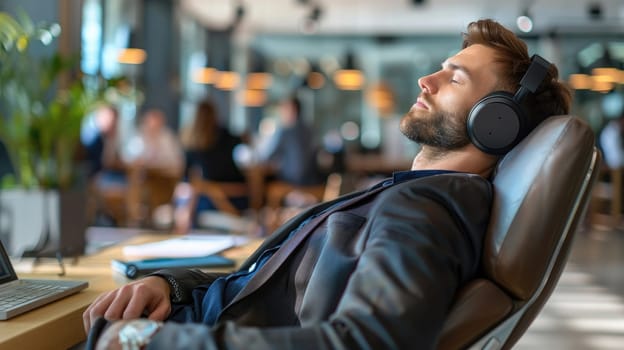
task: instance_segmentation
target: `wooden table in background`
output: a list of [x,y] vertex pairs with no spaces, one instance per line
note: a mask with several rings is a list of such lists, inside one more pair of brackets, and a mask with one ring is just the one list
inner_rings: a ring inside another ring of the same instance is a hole
[[396,171],[402,171],[409,170],[412,165],[412,159],[392,159],[379,154],[350,154],[345,158],[347,171],[352,173],[365,174],[377,174],[390,175]]

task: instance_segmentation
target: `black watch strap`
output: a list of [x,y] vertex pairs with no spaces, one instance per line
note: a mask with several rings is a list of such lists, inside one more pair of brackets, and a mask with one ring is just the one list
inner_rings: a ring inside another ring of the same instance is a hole
[[95,350],[96,348],[97,342],[99,338],[102,333],[110,323],[103,317],[98,317],[95,321],[91,326],[88,334],[86,343],[85,350]]

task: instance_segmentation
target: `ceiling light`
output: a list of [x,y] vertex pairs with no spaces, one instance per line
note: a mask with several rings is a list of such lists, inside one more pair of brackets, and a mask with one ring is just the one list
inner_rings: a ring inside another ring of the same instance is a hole
[[337,70],[334,74],[334,81],[336,85],[339,89],[346,90],[360,90],[365,83],[365,79],[364,74],[360,70],[355,67],[354,60],[354,56],[352,52],[348,52],[346,60],[345,68]]
[[592,91],[596,91],[598,92],[605,93],[610,91],[614,88],[614,84],[611,82],[598,79],[595,79],[597,77],[594,77],[594,84],[593,83]]
[[311,88],[312,89],[319,89],[323,87],[325,83],[325,78],[323,74],[317,71],[312,71],[307,74],[306,82],[307,86]]
[[592,73],[595,77],[596,81],[601,81],[614,83],[618,83],[620,79],[620,70],[616,68],[612,67],[600,67],[592,69]]
[[237,72],[229,71],[219,71],[217,79],[216,77],[215,87],[222,90],[229,91],[233,90],[237,88],[239,84],[240,78],[239,74]]
[[124,48],[126,49],[121,49],[117,58],[118,62],[124,64],[143,64],[147,57],[147,54],[145,50],[136,48]]
[[238,102],[247,107],[261,107],[266,103],[267,99],[267,94],[265,90],[246,89],[238,93],[237,98]]
[[247,89],[260,90],[268,89],[272,83],[273,79],[272,75],[267,72],[252,72],[247,75]]
[[127,42],[125,47],[121,48],[118,53],[117,60],[119,63],[133,65],[138,65],[144,63],[147,57],[147,52],[143,49],[141,33],[135,30],[132,30],[127,27],[124,27],[120,30],[124,30],[127,35]]
[[211,67],[203,67],[195,70],[192,75],[192,81],[196,83],[203,84],[211,84],[215,82],[216,77],[218,73],[216,69]]
[[365,79],[362,72],[358,70],[354,69],[341,69],[336,72],[334,76],[334,81],[339,89],[346,90],[360,90],[365,83]]
[[310,12],[304,19],[302,23],[301,28],[302,32],[306,34],[312,34],[317,32],[318,30],[320,19],[322,15],[322,9],[319,5],[315,5],[315,6],[311,8]]
[[245,8],[241,1],[238,1],[240,2],[234,4],[235,8],[234,9],[234,17],[232,21],[226,31],[229,32],[234,31],[241,23],[245,14]]
[[527,33],[531,32],[533,29],[533,22],[531,18],[527,15],[522,15],[517,17],[516,22],[517,26],[522,32]]
[[310,67],[308,72],[305,77],[304,85],[310,88],[315,90],[319,89],[323,87],[325,83],[325,75],[321,71],[317,63],[310,63]]
[[372,107],[376,109],[380,116],[385,117],[391,115],[395,108],[395,98],[394,93],[388,84],[383,82],[381,82],[374,85],[367,91],[366,96],[366,100]]
[[593,88],[594,82],[591,76],[590,76],[586,74],[571,74],[568,81],[570,85],[573,89],[580,90],[588,90]]
[[600,3],[590,3],[587,8],[587,12],[589,16],[592,20],[599,20],[603,18],[603,14],[602,7]]

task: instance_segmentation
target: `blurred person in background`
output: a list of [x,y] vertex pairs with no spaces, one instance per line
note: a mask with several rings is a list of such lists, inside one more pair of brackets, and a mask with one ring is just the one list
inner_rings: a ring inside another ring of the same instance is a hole
[[[193,179],[208,180],[217,183],[237,183],[245,187],[245,176],[234,162],[233,153],[235,147],[243,143],[241,138],[233,135],[225,128],[219,125],[217,110],[215,104],[209,100],[204,100],[197,105],[194,118],[190,126],[181,131],[181,140],[185,155],[185,162],[184,179],[176,187],[173,200],[174,208],[174,232],[179,233],[186,233],[190,228],[199,226],[197,213],[204,210],[214,210],[218,209],[208,196],[202,195],[196,197],[191,183]],[[249,206],[247,193],[243,195],[236,195],[227,199],[238,209],[243,210]]]
[[299,186],[314,185],[322,183],[324,179],[319,168],[317,160],[317,153],[318,149],[314,129],[303,121],[301,101],[294,95],[278,103],[278,111],[279,121],[278,128],[265,154],[260,156],[275,169],[275,178],[289,184]]
[[99,175],[102,180],[109,177],[112,182],[125,183],[125,175],[124,177],[125,164],[122,159],[120,149],[119,130],[119,112],[115,106],[108,104],[102,104],[96,109],[92,117],[86,119],[81,131],[81,141],[85,150],[89,176]]
[[125,155],[129,173],[129,204],[130,226],[142,226],[151,215],[153,210],[160,205],[169,203],[172,197],[175,185],[181,178],[184,170],[184,154],[180,143],[176,135],[167,124],[166,116],[160,109],[150,108],[143,113],[137,133],[129,141]]
[[320,148],[315,137],[315,131],[312,126],[306,124],[303,117],[301,101],[294,95],[279,102],[277,106],[278,122],[277,130],[269,141],[263,155],[260,156],[271,170],[266,180],[267,184],[266,191],[267,206],[264,215],[264,223],[270,231],[297,213],[302,209],[322,200],[325,187],[325,177],[322,173],[319,162]]
[[183,171],[184,163],[183,151],[180,143],[175,133],[167,124],[167,120],[165,114],[159,109],[156,108],[146,109],[141,118],[138,132],[129,142],[129,146],[127,163],[131,166],[142,168],[146,170],[158,172],[160,174],[174,178],[180,177]]
[[122,159],[119,125],[119,111],[113,104],[103,104],[96,108],[93,115],[85,119],[81,129],[81,142],[84,148],[91,188],[94,197],[89,205],[89,220],[95,220],[93,224],[108,226],[121,224],[124,220],[127,188],[126,164]]

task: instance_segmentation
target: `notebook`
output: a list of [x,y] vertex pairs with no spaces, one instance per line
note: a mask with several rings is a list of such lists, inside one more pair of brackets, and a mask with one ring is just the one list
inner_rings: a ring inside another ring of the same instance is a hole
[[114,259],[110,262],[113,270],[122,274],[131,279],[133,279],[162,269],[177,268],[214,268],[235,267],[235,261],[220,255],[210,255],[202,257],[162,258],[135,260],[129,261]]
[[88,282],[84,281],[33,279],[18,279],[4,247],[0,240],[0,320],[6,320],[36,308],[78,292],[84,289],[88,286]]

